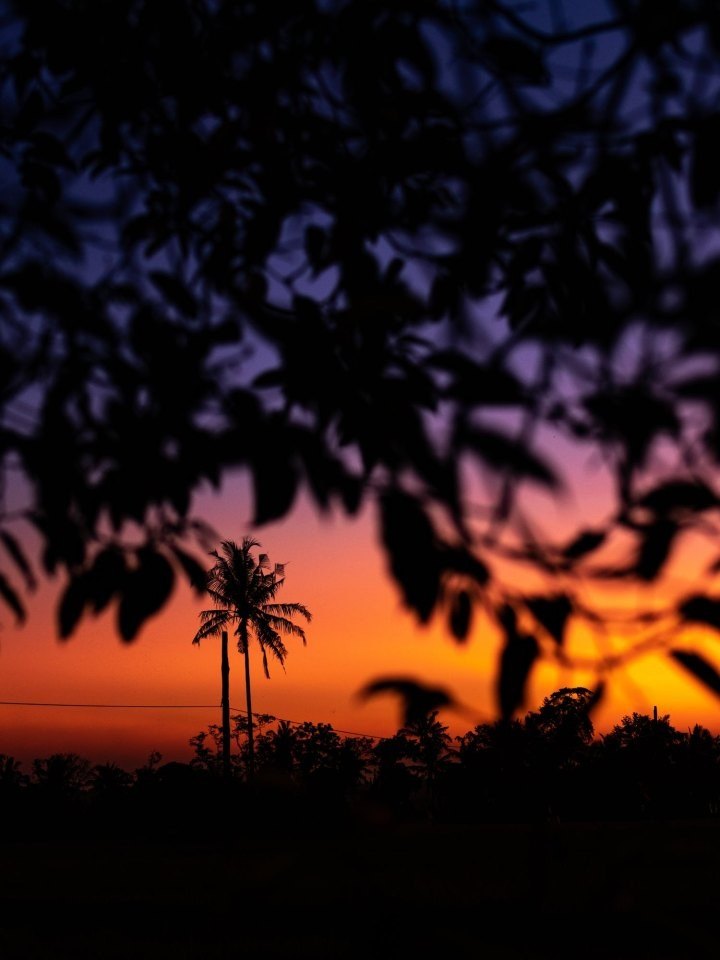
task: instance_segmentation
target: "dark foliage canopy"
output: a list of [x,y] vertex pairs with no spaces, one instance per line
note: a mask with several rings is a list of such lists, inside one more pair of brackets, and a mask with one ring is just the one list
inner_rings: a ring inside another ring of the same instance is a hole
[[[453,739],[433,710],[384,740],[342,733],[325,723],[293,723],[266,715],[255,716],[257,778],[252,789],[245,789],[249,758],[247,715],[233,716],[232,778],[224,777],[221,726],[213,724],[190,739],[193,755],[190,763],[166,762],[154,751],[143,766],[130,773],[112,763],[96,765],[74,753],[58,753],[34,760],[28,774],[17,759],[0,753],[0,835],[16,840],[59,836],[145,838],[169,835],[184,836],[193,811],[206,808],[267,817],[273,829],[259,835],[265,845],[280,832],[321,826],[337,837],[337,827],[380,815],[383,822],[430,821],[461,824],[491,822],[538,823],[623,821],[660,819],[665,829],[672,818],[716,824],[720,800],[720,739],[698,724],[684,732],[671,725],[669,716],[627,715],[607,734],[595,739],[587,712],[590,690],[564,687],[547,697],[538,711],[512,720],[481,724]],[[213,833],[204,833],[200,842],[215,842]]]
[[[440,609],[459,643],[469,638],[479,605],[505,635],[497,692],[506,716],[522,704],[527,676],[540,655],[569,660],[565,635],[578,619],[593,627],[605,617],[580,590],[588,581],[654,583],[666,573],[679,538],[713,530],[719,507],[714,470],[719,451],[718,314],[720,271],[715,230],[720,194],[720,9],[714,0],[600,0],[577,5],[556,0],[522,11],[507,0],[280,0],[270,4],[208,0],[20,0],[4,4],[0,76],[0,321],[3,602],[20,620],[26,615],[20,582],[32,589],[39,569],[67,579],[59,611],[60,634],[69,637],[81,617],[117,603],[120,634],[129,641],[167,599],[179,574],[201,589],[204,571],[188,550],[194,537],[207,549],[214,537],[191,511],[193,492],[239,468],[251,476],[257,524],[285,517],[304,488],[321,510],[354,513],[371,497],[390,569],[408,605],[424,623]],[[558,464],[566,447],[597,451],[612,482],[613,506],[596,524],[554,538],[524,505],[528,490],[561,497],[571,483]],[[709,588],[629,619],[631,654],[671,640],[682,623],[720,626],[720,601]],[[717,693],[720,678],[701,653],[672,648],[676,663]],[[606,652],[592,662],[602,676],[626,656]],[[543,586],[524,589],[517,568],[544,576]],[[27,558],[26,542],[40,543],[39,561]]]

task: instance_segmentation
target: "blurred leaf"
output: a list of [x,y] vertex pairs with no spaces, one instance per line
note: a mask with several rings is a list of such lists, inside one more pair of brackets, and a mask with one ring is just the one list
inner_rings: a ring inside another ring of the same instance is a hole
[[[715,405],[720,401],[720,381],[716,374],[702,374],[685,380],[680,383],[674,385],[674,391],[678,396],[704,400]],[[711,273],[713,295],[717,291],[720,280],[720,262],[716,259],[711,262],[713,269],[706,264],[703,277],[696,280],[696,282],[707,282],[707,275]]]
[[407,726],[424,719],[435,710],[455,705],[454,699],[444,688],[427,686],[409,677],[380,678],[368,684],[359,691],[358,696],[363,699],[371,698],[379,694],[389,692],[397,694],[401,699],[403,707],[403,725]]
[[65,146],[58,138],[47,132],[35,131],[31,138],[31,151],[34,158],[44,164],[64,167],[70,170],[74,169],[74,164],[68,156]]
[[309,225],[305,231],[305,250],[308,261],[314,272],[319,272],[322,268],[324,261],[324,256],[327,245],[327,235],[325,230],[315,225]]
[[365,488],[361,478],[347,475],[339,479],[339,494],[344,508],[350,516],[354,516],[358,511],[361,505]]
[[587,703],[587,712],[588,714],[600,704],[604,697],[606,690],[606,684],[602,681],[597,683]]
[[42,163],[34,162],[28,158],[21,165],[22,174],[21,181],[26,190],[36,193],[45,203],[52,205],[58,201],[62,193],[62,184],[60,178],[54,170]]
[[657,395],[652,384],[643,381],[613,390],[603,390],[587,397],[583,402],[586,409],[596,422],[600,433],[605,439],[618,441],[623,444],[629,465],[633,468],[641,467],[645,462],[651,446],[656,437],[662,433],[677,437],[680,427],[677,412],[671,402],[664,397]]
[[0,595],[15,614],[18,623],[24,622],[26,618],[26,613],[23,605],[17,593],[4,575],[0,572]]
[[142,548],[138,553],[138,567],[127,574],[122,585],[121,597],[118,610],[118,628],[122,639],[127,642],[134,640],[145,621],[160,610],[172,592],[174,581],[174,572],[167,559],[150,548]]
[[534,85],[546,85],[549,81],[549,75],[539,49],[516,37],[505,35],[496,35],[486,41],[482,49],[483,56],[492,68],[506,79],[514,79],[519,82]]
[[383,493],[380,498],[381,537],[389,556],[391,571],[401,589],[405,603],[417,613],[422,622],[428,621],[435,607],[439,592],[441,568],[439,554],[434,529],[420,503],[413,497],[399,490],[391,490]]
[[518,633],[516,626],[516,616],[514,610],[507,604],[498,612],[498,618],[505,634],[505,642],[500,659],[499,673],[497,681],[497,693],[502,717],[507,720],[511,718],[515,711],[524,704],[526,684],[531,670],[540,652],[536,638],[530,635]]
[[24,577],[26,585],[29,590],[36,589],[37,583],[33,571],[23,549],[16,537],[6,530],[0,530],[0,538],[8,553]]
[[454,596],[452,600],[449,619],[449,623],[451,631],[455,639],[459,642],[466,642],[470,630],[472,619],[472,601],[469,593],[465,590],[460,590]]
[[88,599],[87,582],[84,574],[72,578],[63,593],[58,609],[58,619],[59,635],[61,639],[67,639],[74,631],[85,609]]
[[581,532],[563,549],[563,554],[566,559],[571,560],[579,559],[599,548],[605,542],[607,535],[605,531],[600,531],[586,530]]
[[703,209],[715,206],[720,196],[720,115],[716,113],[703,119],[698,123],[695,134],[690,172],[690,187],[692,200],[696,207]]
[[487,566],[474,552],[463,547],[443,546],[441,550],[441,561],[444,568],[471,578],[480,585],[486,585],[490,579],[490,572]]
[[86,583],[87,601],[95,614],[102,612],[107,606],[115,595],[121,592],[126,572],[125,559],[121,551],[112,547],[108,547],[97,554],[86,576]]
[[716,695],[720,697],[720,675],[714,666],[698,653],[680,650],[671,650],[668,655]]
[[480,457],[490,466],[499,471],[507,471],[521,478],[531,480],[556,491],[561,485],[559,479],[550,467],[518,441],[492,429],[467,425],[458,438],[459,443]]
[[295,499],[299,480],[295,463],[277,447],[273,448],[268,446],[258,450],[253,466],[254,514],[253,521],[257,526],[282,518],[290,511]]
[[457,282],[453,276],[441,273],[436,276],[433,282],[428,301],[428,309],[431,318],[438,320],[448,314],[456,314],[460,300],[460,290]]
[[678,608],[678,612],[683,619],[688,622],[702,623],[720,631],[720,600],[702,595],[694,595],[683,601]]
[[667,561],[675,539],[679,531],[678,525],[670,521],[659,521],[643,530],[641,542],[633,568],[635,574],[641,579],[648,581],[656,579],[659,575]]
[[173,274],[165,271],[150,271],[149,276],[154,285],[171,306],[175,307],[181,314],[190,317],[197,317],[198,309],[197,300],[186,284]]
[[171,548],[176,559],[186,575],[189,582],[195,591],[201,594],[205,591],[207,584],[207,572],[201,564],[191,555],[177,546],[173,544]]
[[526,387],[510,372],[497,365],[483,364],[476,362],[457,350],[439,350],[429,356],[427,362],[432,366],[451,374],[452,380],[446,392],[449,396],[471,406],[515,406],[527,404],[529,395]]
[[715,493],[707,485],[697,482],[674,481],[661,484],[637,500],[637,505],[648,509],[660,515],[672,514],[677,511],[686,511],[701,512],[718,506],[719,502]]
[[286,373],[282,367],[278,367],[263,371],[254,378],[253,383],[253,387],[260,389],[268,388],[272,389],[284,386],[286,381]]
[[532,597],[525,600],[526,605],[540,624],[553,638],[559,647],[563,645],[567,623],[574,610],[574,606],[571,599],[567,595],[561,594],[553,597]]

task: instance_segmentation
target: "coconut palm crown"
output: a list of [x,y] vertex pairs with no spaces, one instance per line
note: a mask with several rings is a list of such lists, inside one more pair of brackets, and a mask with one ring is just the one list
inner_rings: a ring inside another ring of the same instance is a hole
[[260,547],[260,542],[245,536],[240,545],[231,540],[222,541],[220,551],[211,551],[217,562],[208,573],[206,589],[215,604],[214,608],[199,612],[202,625],[193,638],[193,643],[200,643],[205,637],[218,635],[226,629],[237,637],[238,650],[247,656],[250,637],[254,636],[261,650],[265,675],[269,678],[268,652],[283,665],[288,652],[283,640],[283,635],[297,635],[306,645],[306,632],[290,618],[300,615],[310,622],[312,615],[302,603],[275,603],[276,595],[285,582],[284,565],[276,563],[271,570],[267,555],[261,553],[257,561],[252,554],[253,548]]

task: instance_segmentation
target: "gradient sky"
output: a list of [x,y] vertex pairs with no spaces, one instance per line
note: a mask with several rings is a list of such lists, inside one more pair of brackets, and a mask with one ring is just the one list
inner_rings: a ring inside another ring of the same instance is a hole
[[[369,679],[406,674],[420,681],[448,687],[467,708],[467,713],[442,712],[441,717],[455,735],[496,716],[493,690],[500,640],[489,622],[477,617],[468,643],[454,644],[441,619],[423,629],[401,604],[399,592],[388,576],[385,557],[378,544],[374,512],[368,506],[357,519],[322,519],[303,501],[285,521],[254,531],[248,522],[253,508],[243,483],[229,483],[222,497],[200,497],[197,507],[223,537],[239,540],[248,533],[256,536],[273,561],[286,563],[287,583],[279,599],[304,602],[313,613],[307,649],[290,639],[286,671],[276,664],[270,680],[264,679],[258,655],[254,659],[254,709],[284,718],[332,723],[336,728],[373,735],[390,735],[400,723],[399,704],[391,695],[360,703],[356,694]],[[124,704],[219,704],[206,709],[126,710],[0,706],[0,750],[26,761],[58,751],[75,751],[97,761],[113,760],[130,767],[141,764],[152,750],[160,750],[165,760],[190,758],[189,738],[220,718],[219,641],[206,640],[199,649],[191,644],[203,603],[187,586],[179,585],[164,612],[148,621],[134,645],[122,645],[116,634],[113,608],[101,617],[84,621],[69,642],[57,640],[56,597],[63,584],[50,580],[30,599],[28,624],[17,629],[6,607],[0,608],[0,700]],[[660,655],[644,657],[614,676],[608,694],[593,720],[601,733],[632,711],[650,712],[655,704],[681,730],[698,721],[720,734],[720,703]],[[536,491],[527,493],[533,520],[545,533],[571,535],[572,526],[601,523],[610,508],[601,464],[578,445],[565,447],[549,433],[539,443],[574,473],[574,495],[557,502]],[[543,697],[562,686],[593,685],[591,674],[572,674],[542,662],[531,675],[526,708],[537,709]],[[672,590],[696,591],[703,560],[698,544],[689,542],[671,566]],[[668,585],[640,589],[614,584],[618,606],[643,606]],[[575,27],[602,14],[605,2],[584,0],[565,5]],[[236,654],[231,658],[231,695],[234,708],[244,708],[242,658]],[[687,643],[720,664],[713,636],[688,633]],[[613,53],[612,39],[596,53],[595,70]],[[535,589],[531,574],[514,584],[519,593]],[[586,47],[561,49],[562,58],[586,56]],[[536,15],[540,26],[555,8],[539,4]],[[573,76],[574,62],[567,60],[559,77]],[[580,634],[570,639],[580,649],[592,642]],[[627,358],[637,355],[623,343],[618,350]]]
[[[399,704],[391,694],[362,703],[356,695],[365,682],[381,676],[410,675],[422,682],[448,687],[469,712],[440,714],[453,734],[461,734],[478,722],[495,718],[493,687],[499,645],[491,625],[477,617],[469,642],[460,646],[453,642],[441,620],[423,629],[401,605],[399,593],[387,574],[385,557],[378,545],[373,511],[367,507],[357,520],[322,519],[302,501],[289,519],[253,532],[247,521],[251,507],[244,484],[236,481],[221,497],[202,497],[197,505],[222,537],[239,540],[248,532],[256,536],[273,562],[286,562],[286,582],[281,599],[304,602],[313,613],[306,648],[290,637],[286,672],[277,664],[266,681],[257,654],[254,659],[254,710],[293,720],[331,723],[335,728],[374,735],[390,735],[400,723]],[[59,642],[55,624],[55,596],[59,584],[49,581],[31,598],[29,622],[15,629],[5,612],[0,640],[0,699],[83,703],[220,704],[219,642],[209,638],[199,648],[191,644],[203,603],[185,585],[178,585],[165,611],[148,621],[134,645],[123,645],[116,636],[113,610],[96,619],[87,619],[68,642]],[[166,760],[191,758],[187,739],[221,717],[219,706],[202,709],[143,710],[11,707],[0,705],[0,749],[25,761],[57,751],[75,751],[97,762],[112,760],[130,768],[140,765],[154,749]],[[609,693],[594,719],[601,733],[630,711],[650,712],[655,704],[681,730],[699,721],[720,734],[720,704],[660,656],[646,656],[614,676]],[[587,499],[603,506],[596,464],[591,464],[583,486],[585,504],[536,497],[537,513],[550,527],[564,521],[577,509],[591,512]],[[551,664],[540,664],[532,675],[526,708],[537,709],[543,697],[562,686],[593,685],[590,674],[571,674]],[[231,702],[236,709],[244,709],[243,660],[236,652],[231,658]],[[695,648],[700,640],[712,656],[712,639],[691,636]],[[625,588],[623,604],[632,606],[635,596]],[[582,648],[583,636],[574,640]]]

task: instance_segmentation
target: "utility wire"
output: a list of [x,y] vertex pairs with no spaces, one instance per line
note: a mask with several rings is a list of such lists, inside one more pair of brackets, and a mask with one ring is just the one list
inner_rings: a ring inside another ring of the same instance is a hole
[[7,705],[41,707],[64,707],[83,708],[120,709],[172,709],[217,708],[219,704],[123,704],[89,703],[47,702],[40,702],[0,700],[0,705]]
[[[45,702],[5,700],[0,700],[0,706],[10,706],[64,708],[133,709],[218,709],[221,705],[216,703],[212,704],[124,704],[90,703]],[[389,738],[366,733],[345,730],[333,727],[334,732],[349,736],[366,738],[378,741],[385,740]],[[272,717],[271,722],[281,721],[294,726],[301,726],[305,721],[296,721],[285,718],[278,717],[273,714],[257,712],[253,711],[252,716],[256,718],[261,717]],[[241,708],[235,708],[231,704],[230,709],[235,712],[247,715],[247,711]]]

